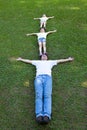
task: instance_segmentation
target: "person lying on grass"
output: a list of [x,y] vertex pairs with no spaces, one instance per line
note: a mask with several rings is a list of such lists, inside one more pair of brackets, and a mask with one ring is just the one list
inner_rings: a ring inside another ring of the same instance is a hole
[[35,91],[35,107],[36,121],[41,124],[45,124],[49,123],[50,119],[51,121],[52,107],[52,73],[51,75],[53,66],[57,65],[57,64],[69,62],[74,60],[74,58],[70,57],[65,59],[53,60],[48,60],[48,59],[47,55],[43,54],[41,57],[41,60],[31,60],[20,58],[22,57],[17,58],[17,61],[19,61],[30,64],[34,65],[36,68],[36,76],[34,81]]
[[42,27],[46,29],[46,24],[48,19],[54,18],[54,16],[48,17],[47,18],[46,14],[43,14],[42,17],[38,18],[34,18],[34,20],[35,20],[39,19],[40,21],[40,28],[42,28]]
[[[38,40],[39,50],[39,54],[41,58],[42,53],[45,53],[43,54],[47,53],[46,50],[46,39],[47,35],[52,33],[56,32],[56,30],[52,31],[45,32],[44,28],[41,28],[39,33],[34,33],[26,34],[26,36],[29,36],[36,35]],[[44,52],[42,52],[42,51],[43,51]]]

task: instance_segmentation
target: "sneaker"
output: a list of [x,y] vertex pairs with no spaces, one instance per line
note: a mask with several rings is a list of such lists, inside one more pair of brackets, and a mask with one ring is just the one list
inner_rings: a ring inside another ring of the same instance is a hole
[[42,54],[48,56],[47,52],[45,53]]
[[37,118],[36,116],[36,121],[41,124],[42,122],[43,124],[43,117],[42,116],[38,116]]
[[43,119],[44,124],[48,124],[50,120],[48,116],[44,116]]

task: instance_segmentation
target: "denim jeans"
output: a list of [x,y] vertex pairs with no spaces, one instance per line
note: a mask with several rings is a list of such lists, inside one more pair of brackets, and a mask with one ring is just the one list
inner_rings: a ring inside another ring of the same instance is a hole
[[36,117],[41,116],[49,116],[47,117],[51,118],[51,113],[52,109],[51,111],[52,107],[52,77],[48,75],[40,75],[36,77],[35,80],[34,84],[35,86],[35,109]]

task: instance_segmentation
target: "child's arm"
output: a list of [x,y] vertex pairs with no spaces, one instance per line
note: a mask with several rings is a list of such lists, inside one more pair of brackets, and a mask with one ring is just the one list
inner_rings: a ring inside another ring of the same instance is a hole
[[51,31],[47,32],[47,34],[51,34],[52,33],[57,32],[57,30],[53,30],[55,31]]
[[32,64],[32,60],[24,59],[23,59],[20,57],[15,60],[23,62],[25,63],[29,63]]
[[57,63],[63,63],[70,62],[74,60],[74,58],[70,57],[66,59],[63,59],[57,60]]
[[55,17],[53,16],[49,17],[47,17],[48,19],[53,18]]
[[39,18],[34,18],[34,20],[41,19]]
[[38,35],[36,34],[38,33],[30,33],[28,34],[25,35],[27,36]]

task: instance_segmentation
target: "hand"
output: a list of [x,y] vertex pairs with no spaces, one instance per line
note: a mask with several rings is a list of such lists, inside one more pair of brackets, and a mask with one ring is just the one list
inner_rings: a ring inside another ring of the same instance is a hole
[[54,32],[57,32],[57,30],[54,30]]
[[26,36],[29,36],[29,34],[26,34]]
[[21,61],[22,58],[20,57],[15,60],[20,61]]
[[68,61],[73,61],[75,59],[71,57],[67,58],[70,60]]

